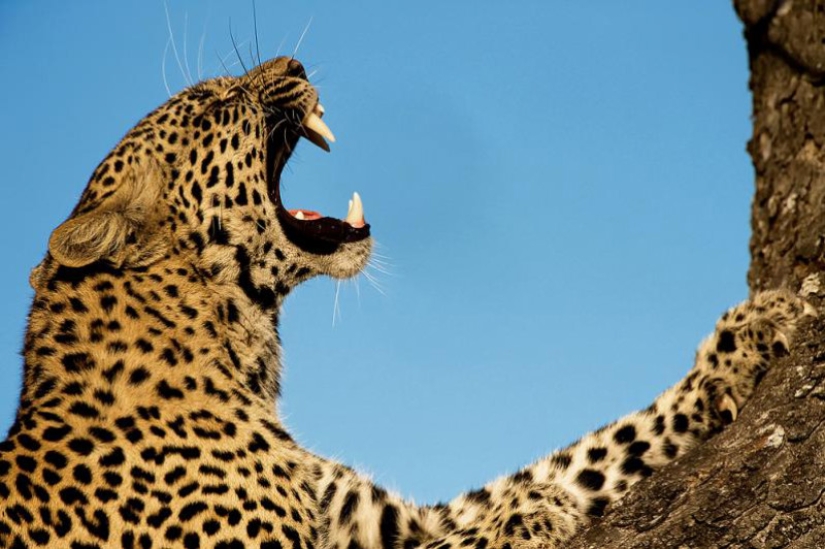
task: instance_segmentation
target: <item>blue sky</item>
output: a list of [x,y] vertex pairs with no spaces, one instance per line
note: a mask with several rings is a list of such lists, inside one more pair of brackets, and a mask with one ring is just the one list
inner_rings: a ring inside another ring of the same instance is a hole
[[[381,291],[364,278],[340,286],[317,279],[290,296],[282,320],[287,372],[281,409],[287,425],[306,446],[372,472],[378,481],[422,502],[446,499],[572,441],[589,430],[646,404],[689,369],[695,347],[725,308],[746,296],[752,169],[744,147],[750,132],[747,58],[740,26],[728,2],[320,2],[258,2],[257,23],[262,57],[292,53],[306,29],[296,56],[312,70],[337,141],[329,155],[307,144],[300,147],[284,179],[287,204],[343,217],[351,191],[360,191],[386,271],[371,270]],[[0,323],[0,432],[11,424],[21,379],[20,349],[31,295],[27,275],[44,253],[49,232],[68,215],[95,166],[134,123],[169,96],[186,85],[184,74],[211,76],[242,70],[232,49],[230,27],[246,64],[255,41],[251,2],[169,1],[169,21],[183,69],[166,49],[169,33],[163,2],[30,2],[0,1],[0,160],[3,166],[4,215],[0,217],[0,284],[4,310]]]

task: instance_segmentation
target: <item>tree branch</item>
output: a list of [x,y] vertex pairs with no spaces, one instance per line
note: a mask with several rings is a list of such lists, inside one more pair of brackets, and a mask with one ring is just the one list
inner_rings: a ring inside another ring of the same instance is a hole
[[[719,436],[639,484],[600,521],[569,544],[569,549],[602,548],[820,548],[825,547],[825,321],[821,317],[801,328],[789,357],[773,368],[739,418]],[[752,215],[751,264],[747,278],[752,292],[781,286],[798,290],[820,309],[825,292],[825,97],[825,5],[823,1],[734,0],[736,9],[745,26],[751,69],[750,87],[753,93],[754,132],[748,146],[756,172],[756,187]]]

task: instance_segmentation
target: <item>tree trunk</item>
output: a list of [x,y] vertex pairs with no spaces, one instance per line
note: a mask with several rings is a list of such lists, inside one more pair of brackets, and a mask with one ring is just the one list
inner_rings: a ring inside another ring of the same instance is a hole
[[756,172],[756,188],[752,212],[751,264],[748,277],[751,292],[783,286],[799,291],[820,309],[820,318],[804,326],[794,343],[791,356],[771,371],[737,421],[716,438],[638,485],[598,523],[565,547],[570,549],[599,548],[825,548],[825,364],[825,314],[821,311],[825,294],[825,0],[733,0],[745,28],[750,60],[754,131],[748,147]]

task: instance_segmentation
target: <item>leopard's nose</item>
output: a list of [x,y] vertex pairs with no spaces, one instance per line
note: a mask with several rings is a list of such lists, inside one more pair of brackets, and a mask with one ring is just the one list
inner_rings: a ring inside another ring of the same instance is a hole
[[307,80],[306,72],[302,64],[298,61],[294,59],[282,56],[263,62],[258,66],[253,68],[247,73],[246,77],[252,82],[270,81],[276,78],[287,77],[299,78],[303,80]]
[[306,79],[306,73],[304,68],[301,63],[294,59],[290,59],[288,63],[287,71],[287,75]]

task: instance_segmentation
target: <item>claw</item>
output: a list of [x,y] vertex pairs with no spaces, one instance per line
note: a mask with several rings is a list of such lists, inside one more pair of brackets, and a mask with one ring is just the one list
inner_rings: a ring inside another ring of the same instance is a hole
[[717,409],[722,417],[727,411],[730,415],[730,422],[734,421],[738,416],[738,407],[734,399],[728,394],[725,394],[718,398],[717,403]]
[[[782,356],[788,353],[790,349],[790,345],[789,341],[787,337],[783,332],[777,331],[775,334],[774,340],[773,347],[777,355]],[[781,351],[776,352],[777,344],[781,344]]]

